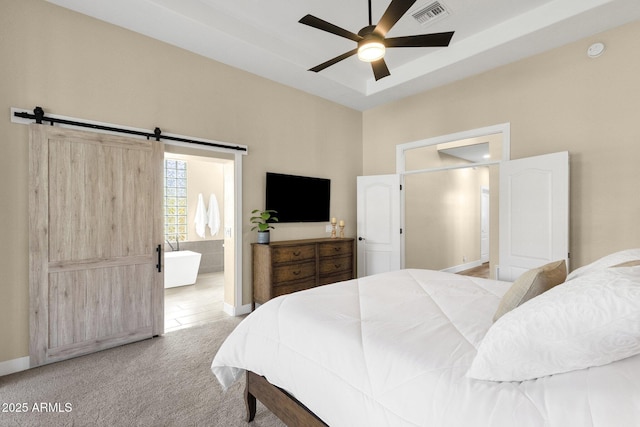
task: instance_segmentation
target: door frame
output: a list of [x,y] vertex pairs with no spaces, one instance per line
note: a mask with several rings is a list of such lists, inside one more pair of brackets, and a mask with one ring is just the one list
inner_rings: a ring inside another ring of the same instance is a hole
[[[243,298],[242,275],[243,268],[242,263],[243,259],[242,254],[242,166],[243,156],[248,155],[248,150],[242,152],[235,150],[216,147],[202,146],[194,146],[188,143],[169,140],[165,142],[165,146],[169,145],[188,149],[188,155],[195,156],[202,155],[203,152],[212,152],[224,154],[232,154],[234,159],[229,159],[233,166],[233,217],[231,221],[224,220],[223,229],[224,238],[227,239],[227,233],[230,232],[233,240],[234,266],[233,264],[233,303],[228,303],[226,292],[223,307],[223,312],[232,316],[237,316],[247,314],[251,312],[251,304],[242,305]],[[212,142],[218,144],[225,144],[227,143],[211,140],[202,140],[206,142]],[[228,204],[225,197],[225,211]],[[171,136],[181,137],[179,136],[171,134]],[[225,271],[227,266],[225,262]],[[230,222],[231,226],[227,226]]]
[[[506,161],[510,160],[510,122],[448,134],[396,145],[396,172],[400,177],[402,186],[404,189],[404,179],[406,175],[429,172],[458,169],[477,166],[482,166],[499,165],[502,161]],[[406,155],[408,151],[438,144],[443,144],[460,140],[487,136],[494,134],[501,134],[502,138],[501,159],[440,168],[430,168],[418,170],[406,171]],[[400,218],[402,230],[406,230],[405,221],[405,192],[401,190],[400,211]],[[405,268],[405,249],[406,233],[401,234],[401,268]]]

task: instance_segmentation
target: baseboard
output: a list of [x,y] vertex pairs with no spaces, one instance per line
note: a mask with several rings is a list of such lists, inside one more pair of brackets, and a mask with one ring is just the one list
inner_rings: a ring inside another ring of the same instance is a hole
[[477,260],[475,261],[474,261],[447,268],[440,271],[446,272],[457,273],[459,273],[458,272],[477,267],[483,264],[481,260]]
[[24,357],[6,361],[4,362],[0,362],[0,376],[3,376],[26,370],[30,368],[30,356]]
[[243,305],[238,307],[230,305],[225,302],[224,304],[223,311],[227,314],[231,315],[232,316],[239,316],[251,313],[252,309],[252,305],[250,304]]

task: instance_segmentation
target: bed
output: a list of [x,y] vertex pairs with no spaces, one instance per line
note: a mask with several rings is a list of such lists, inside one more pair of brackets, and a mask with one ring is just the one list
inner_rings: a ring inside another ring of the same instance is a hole
[[289,425],[370,426],[559,426],[640,426],[640,248],[613,254],[575,271],[534,296],[532,288],[518,289],[516,305],[505,312],[503,306],[521,280],[511,283],[457,275],[438,271],[410,269],[375,275],[311,289],[272,299],[243,320],[219,349],[210,368],[225,389],[245,376],[248,419],[253,418],[256,397]]

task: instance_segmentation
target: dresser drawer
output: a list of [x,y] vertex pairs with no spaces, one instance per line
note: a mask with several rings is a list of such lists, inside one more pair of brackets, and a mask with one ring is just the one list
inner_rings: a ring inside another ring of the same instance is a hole
[[330,258],[325,258],[320,260],[319,272],[321,276],[336,274],[342,272],[352,272],[352,258],[349,254],[348,255]]
[[319,244],[319,253],[320,257],[328,257],[344,255],[351,256],[353,249],[353,245],[352,241],[337,241],[335,242],[324,242]]
[[273,286],[279,286],[280,284],[295,281],[299,281],[309,279],[314,286],[316,271],[315,264],[315,260],[301,263],[277,265],[273,269]]
[[296,282],[273,287],[273,293],[272,298],[283,295],[288,294],[299,291],[309,289],[315,287],[315,279],[310,281]]
[[288,247],[274,247],[272,251],[272,263],[280,263],[309,260],[315,260],[316,247],[312,244],[307,245],[303,245]]

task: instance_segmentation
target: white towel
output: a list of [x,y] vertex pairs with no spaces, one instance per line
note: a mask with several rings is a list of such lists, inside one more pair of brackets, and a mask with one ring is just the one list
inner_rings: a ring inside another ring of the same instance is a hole
[[212,193],[210,196],[207,214],[208,220],[207,224],[210,229],[211,236],[215,236],[219,232],[220,224],[220,215],[218,203],[216,196]]
[[207,222],[207,216],[202,193],[198,194],[198,202],[194,221],[196,234],[203,239],[205,236],[205,229]]

